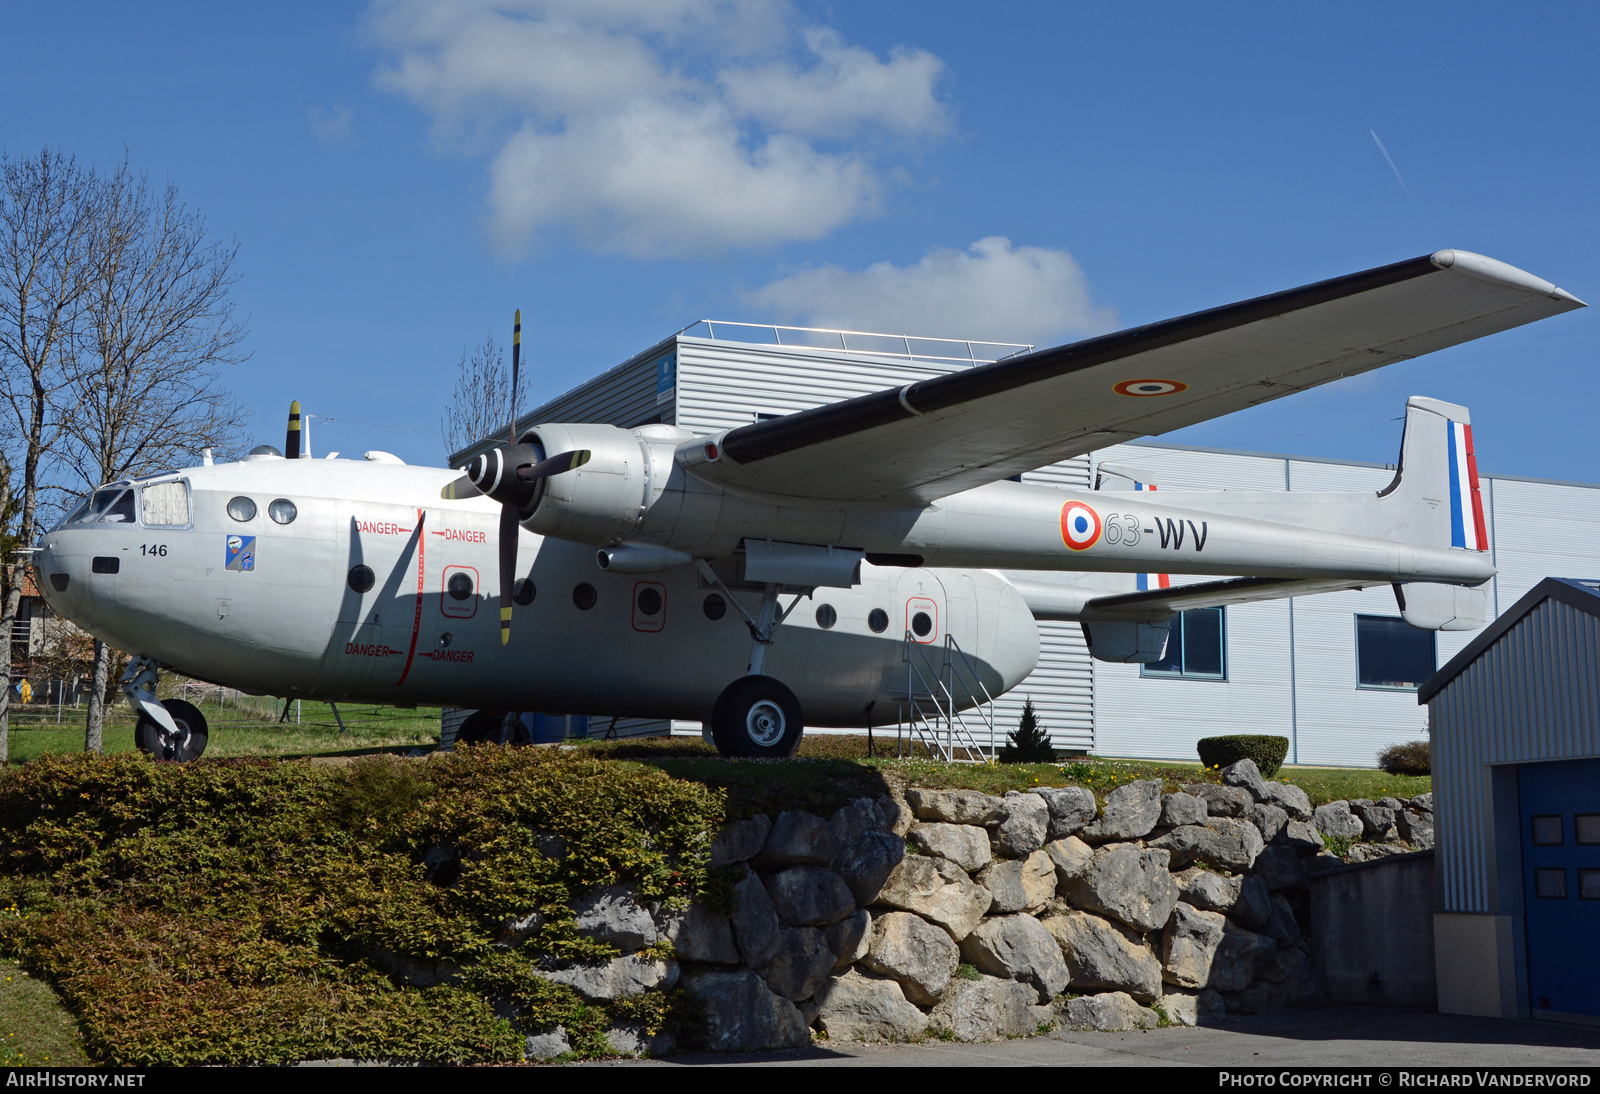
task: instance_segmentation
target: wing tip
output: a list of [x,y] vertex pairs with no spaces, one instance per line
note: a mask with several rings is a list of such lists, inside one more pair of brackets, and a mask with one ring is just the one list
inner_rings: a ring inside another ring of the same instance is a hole
[[1439,270],[1454,270],[1476,279],[1540,294],[1568,303],[1575,307],[1587,307],[1586,303],[1568,292],[1543,279],[1510,264],[1473,252],[1455,249],[1445,249],[1433,253],[1429,258]]

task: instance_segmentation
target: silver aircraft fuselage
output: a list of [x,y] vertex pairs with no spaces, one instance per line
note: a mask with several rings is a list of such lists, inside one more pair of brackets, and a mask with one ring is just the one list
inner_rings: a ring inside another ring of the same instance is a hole
[[[138,480],[129,490],[164,482],[186,482],[189,510],[183,525],[151,526],[144,506],[120,505],[102,487],[99,500],[41,537],[34,563],[41,591],[56,611],[118,648],[150,657],[179,673],[257,693],[335,700],[704,719],[721,690],[746,671],[753,643],[737,609],[690,565],[641,576],[600,570],[594,546],[521,532],[517,574],[533,583],[534,599],[517,607],[509,645],[500,645],[496,551],[498,506],[484,498],[440,501],[440,490],[457,472],[385,462],[259,457]],[[766,656],[766,672],[792,687],[810,724],[858,726],[891,722],[908,686],[903,639],[918,611],[936,621],[922,641],[941,645],[949,634],[974,661],[992,694],[1012,688],[1033,670],[1039,653],[1036,623],[1018,592],[999,574],[979,569],[881,568],[864,564],[855,588],[819,588],[786,618]],[[754,614],[763,591],[734,585],[729,569],[727,589]],[[272,503],[283,500],[295,508],[288,524],[275,520]]]

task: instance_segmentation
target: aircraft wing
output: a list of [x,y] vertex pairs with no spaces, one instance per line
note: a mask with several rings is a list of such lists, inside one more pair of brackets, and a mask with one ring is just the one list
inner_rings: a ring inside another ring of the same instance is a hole
[[919,504],[1136,437],[1160,434],[1379,367],[1584,306],[1571,294],[1512,266],[1469,252],[1445,251],[1190,315],[1011,358],[735,429],[715,438],[719,458],[692,466],[695,474],[737,489],[798,498],[855,502]]

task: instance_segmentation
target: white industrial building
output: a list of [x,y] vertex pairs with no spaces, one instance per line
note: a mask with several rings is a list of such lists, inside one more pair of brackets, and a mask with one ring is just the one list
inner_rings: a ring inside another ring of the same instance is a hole
[[[1382,747],[1423,736],[1427,716],[1416,700],[1416,684],[1471,642],[1475,632],[1421,632],[1401,624],[1393,592],[1385,587],[1214,609],[1208,617],[1187,620],[1191,658],[1169,646],[1167,669],[1093,661],[1077,623],[1040,622],[1040,665],[1026,681],[995,704],[997,725],[1013,729],[1028,698],[1059,748],[1106,756],[1194,760],[1197,739],[1227,733],[1270,733],[1289,737],[1291,764],[1371,766]],[[521,417],[520,426],[559,421],[604,422],[627,428],[660,421],[705,434],[904,384],[1030,349],[1024,346],[702,321]],[[1548,575],[1599,575],[1600,486],[1480,473],[1490,548],[1498,571],[1490,601],[1491,619]],[[1024,474],[1023,481],[1083,491],[1092,489],[1101,462],[1139,470],[1162,490],[1380,490],[1394,477],[1392,466],[1134,442]],[[601,712],[588,718],[590,735],[700,734],[700,723],[610,719]],[[1173,576],[1173,584],[1207,579]]]

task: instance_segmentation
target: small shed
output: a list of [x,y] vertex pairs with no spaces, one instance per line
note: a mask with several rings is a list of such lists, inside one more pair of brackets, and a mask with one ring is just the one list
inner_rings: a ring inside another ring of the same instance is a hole
[[1600,1023],[1600,837],[1600,581],[1548,578],[1540,582],[1419,688],[1418,699],[1430,709],[1439,905],[1433,925],[1440,1012]]

